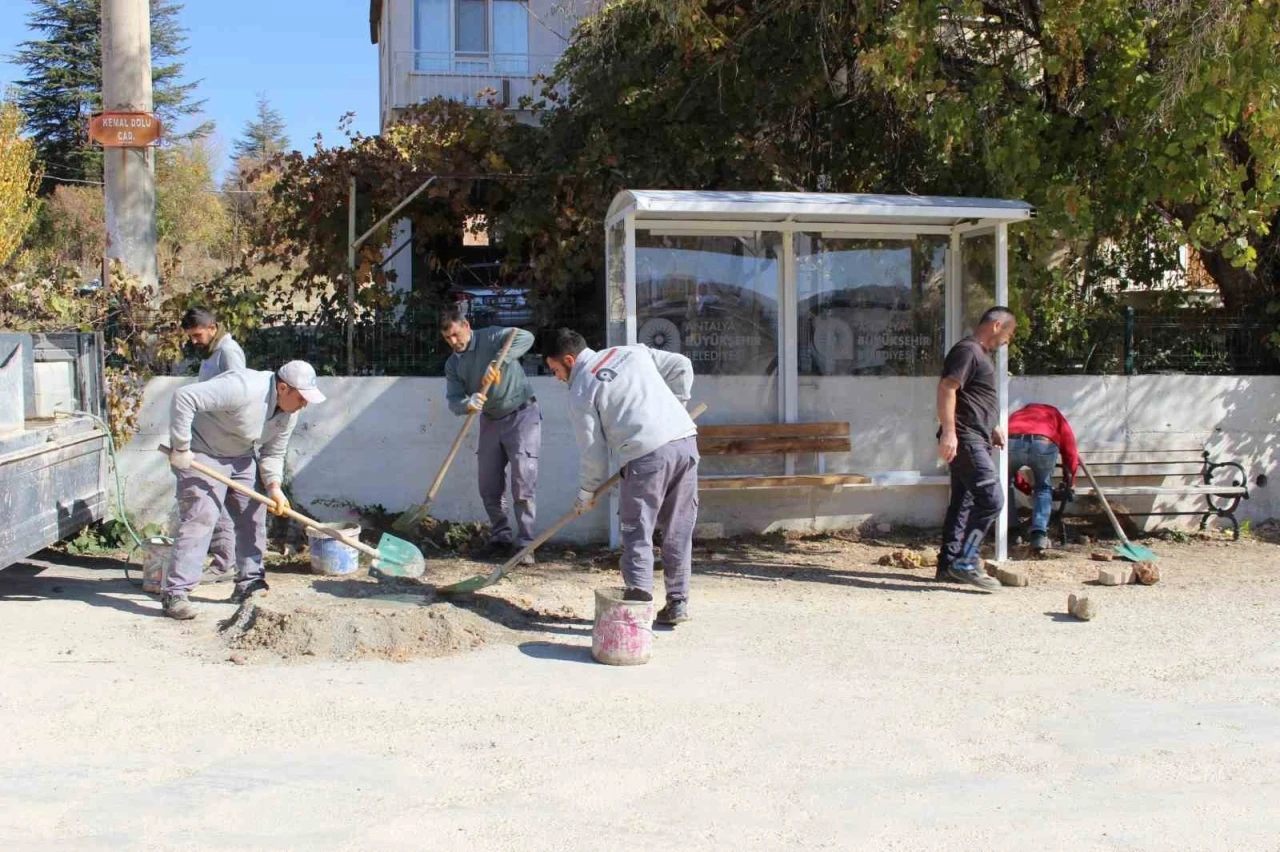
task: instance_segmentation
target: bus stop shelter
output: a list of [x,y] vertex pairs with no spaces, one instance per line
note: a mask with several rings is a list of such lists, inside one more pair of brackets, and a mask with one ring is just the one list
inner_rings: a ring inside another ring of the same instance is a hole
[[[848,419],[854,451],[822,462],[827,468],[868,475],[869,485],[843,487],[894,491],[948,483],[945,466],[937,459],[935,389],[947,348],[968,333],[986,308],[1008,302],[1008,226],[1034,216],[1031,206],[1019,201],[970,198],[817,193],[630,190],[615,196],[606,219],[606,309],[608,345],[643,344],[688,355],[695,365],[695,398],[710,403],[706,423],[796,423]],[[775,459],[705,459],[704,466],[736,473],[743,465],[790,474],[815,462],[789,456]],[[1007,351],[997,356],[1001,425],[1008,426]],[[748,492],[734,499],[785,507],[783,496]],[[997,529],[997,559],[1007,558],[1007,506]],[[846,511],[810,497],[812,511]],[[1000,476],[1008,482],[1007,456],[1000,454]]]

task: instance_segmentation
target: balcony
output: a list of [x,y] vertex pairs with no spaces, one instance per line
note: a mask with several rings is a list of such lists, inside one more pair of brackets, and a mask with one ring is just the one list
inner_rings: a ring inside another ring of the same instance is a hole
[[509,109],[518,109],[522,97],[538,98],[541,94],[542,84],[533,78],[550,74],[559,58],[560,54],[472,54],[401,51],[394,54],[389,91],[391,109],[400,109],[438,97],[442,97],[478,106],[486,105],[491,99]]

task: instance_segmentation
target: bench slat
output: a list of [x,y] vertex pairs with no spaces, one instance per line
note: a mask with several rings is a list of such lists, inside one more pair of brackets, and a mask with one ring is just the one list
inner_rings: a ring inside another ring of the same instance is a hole
[[699,425],[698,430],[699,436],[714,439],[745,438],[833,437],[848,437],[850,433],[849,422],[784,423],[728,425]]
[[719,476],[711,477],[703,476],[699,478],[699,490],[747,489],[851,485],[871,483],[871,477],[855,474],[830,474],[826,475],[767,476]]
[[723,439],[707,438],[699,434],[698,448],[701,455],[776,454],[790,453],[849,452],[851,448],[850,438],[828,437],[731,438]]
[[[1133,486],[1117,485],[1104,488],[1104,493],[1109,496],[1203,495],[1218,496],[1242,496],[1248,493],[1244,486],[1214,486],[1198,485],[1176,486]],[[1093,494],[1095,489],[1089,486],[1074,489],[1077,494]]]

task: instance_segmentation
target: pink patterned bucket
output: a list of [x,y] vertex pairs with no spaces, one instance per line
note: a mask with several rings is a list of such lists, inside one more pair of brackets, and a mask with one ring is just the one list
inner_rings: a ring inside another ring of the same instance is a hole
[[639,665],[649,662],[652,653],[654,606],[652,601],[623,601],[624,588],[609,587],[595,590],[595,615],[592,638],[592,656],[596,661],[610,665]]

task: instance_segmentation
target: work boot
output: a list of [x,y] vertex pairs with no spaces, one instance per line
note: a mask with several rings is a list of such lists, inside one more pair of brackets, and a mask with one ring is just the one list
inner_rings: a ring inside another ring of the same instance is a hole
[[230,599],[233,604],[242,604],[251,598],[265,593],[270,589],[264,578],[258,578],[246,584],[238,584]]
[[689,621],[691,617],[689,613],[687,600],[681,599],[672,599],[655,615],[655,623],[672,626]]
[[196,618],[197,610],[190,602],[186,593],[167,593],[162,595],[162,609],[165,616],[178,620],[188,620]]
[[981,567],[979,561],[960,560],[948,568],[948,574],[957,581],[970,584],[988,592],[1000,589],[1000,584],[997,579],[988,575]]
[[959,581],[952,577],[949,572],[950,563],[944,554],[940,553],[938,558],[935,576],[935,582],[955,583]]
[[218,570],[211,566],[203,570],[200,582],[201,585],[208,585],[235,581],[236,571],[231,568]]
[[624,590],[623,600],[631,602],[650,602],[654,599],[651,593],[637,588],[628,588]]
[[530,552],[521,557],[518,564],[522,566],[532,566],[536,564],[536,561],[532,552]]
[[1037,553],[1042,553],[1052,548],[1051,541],[1046,532],[1040,531],[1032,531],[1030,537],[1030,546],[1033,551]]

